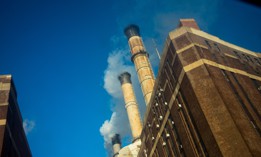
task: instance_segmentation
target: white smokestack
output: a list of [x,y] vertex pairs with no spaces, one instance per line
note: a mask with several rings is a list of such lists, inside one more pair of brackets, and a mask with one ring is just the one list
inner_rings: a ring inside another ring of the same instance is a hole
[[121,146],[120,135],[119,134],[115,134],[112,138],[112,143],[113,153],[113,157],[117,157],[119,154],[119,150],[120,152]]
[[126,72],[123,72],[119,77],[119,78],[121,85],[125,103],[125,107],[127,111],[128,116],[131,129],[133,138],[134,140],[139,138],[142,130],[142,125],[141,121],[140,114],[136,98],[132,85],[131,81],[131,77],[130,73]]
[[124,32],[126,36],[128,39],[128,41],[130,48],[132,56],[131,59],[135,65],[136,71],[138,75],[139,80],[142,90],[146,105],[148,105],[150,101],[152,92],[153,92],[154,84],[155,80],[154,75],[150,62],[148,58],[148,53],[147,53],[145,48],[141,37],[140,36],[139,27],[135,25],[129,25],[129,26],[125,28]]

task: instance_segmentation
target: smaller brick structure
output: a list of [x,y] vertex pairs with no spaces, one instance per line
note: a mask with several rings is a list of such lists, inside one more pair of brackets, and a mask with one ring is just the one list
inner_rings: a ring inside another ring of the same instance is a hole
[[0,78],[0,156],[3,157],[30,157],[32,156],[27,140],[23,127],[23,122],[22,118],[17,101],[17,95],[16,91],[11,75],[1,75]]

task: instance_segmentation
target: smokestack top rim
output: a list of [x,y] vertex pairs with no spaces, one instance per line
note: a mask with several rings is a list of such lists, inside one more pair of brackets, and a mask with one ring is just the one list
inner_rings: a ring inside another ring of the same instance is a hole
[[112,145],[119,144],[121,145],[120,135],[119,134],[115,134],[111,139],[112,143]]
[[128,39],[128,40],[133,36],[140,36],[140,31],[138,26],[134,24],[132,24],[128,25],[126,28],[125,26],[124,33]]
[[132,83],[131,80],[131,74],[128,72],[124,72],[122,73],[118,76],[119,82],[120,80],[121,85],[127,83]]

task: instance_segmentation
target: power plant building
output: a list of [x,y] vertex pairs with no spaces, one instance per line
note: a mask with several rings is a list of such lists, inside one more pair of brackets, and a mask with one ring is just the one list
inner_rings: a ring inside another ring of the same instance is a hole
[[261,157],[261,57],[260,53],[256,53],[224,41],[214,36],[204,32],[200,29],[194,19],[181,19],[178,28],[171,32],[169,34],[162,54],[157,78],[155,79],[149,62],[147,53],[142,42],[138,26],[134,25],[128,26],[124,31],[127,36],[132,55],[132,60],[135,65],[147,107],[143,123],[143,127],[137,147],[139,148],[138,157],[205,157],[209,156],[214,157],[229,157],[233,156],[250,157]]
[[1,75],[0,78],[0,156],[3,157],[30,157],[32,156],[26,137],[23,127],[23,123],[21,115],[17,101],[17,95],[16,91],[11,75]]
[[261,59],[261,55],[229,43],[200,30],[196,22],[192,19],[184,19],[180,21],[179,28],[169,33],[163,52],[156,81],[150,102],[147,106],[141,138],[141,146],[138,157],[178,157],[182,156],[193,157],[203,156],[228,157],[234,156],[255,157],[261,156]]

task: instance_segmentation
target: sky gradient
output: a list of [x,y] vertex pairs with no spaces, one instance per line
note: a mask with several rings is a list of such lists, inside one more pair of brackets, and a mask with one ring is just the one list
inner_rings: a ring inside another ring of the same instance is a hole
[[156,75],[159,62],[152,43],[152,38],[156,41],[158,49],[162,51],[165,39],[169,31],[175,29],[180,18],[195,18],[202,30],[229,42],[256,52],[261,52],[260,44],[261,40],[261,9],[257,7],[234,0],[200,0],[196,2],[192,0],[129,0],[123,1],[115,0],[109,1],[101,0],[91,1],[77,0],[73,1],[65,0],[29,0],[19,1],[1,0],[0,5],[0,74],[12,74],[17,89],[19,106],[23,117],[29,143],[32,153],[34,157],[103,157],[110,153],[104,148],[110,149],[110,145],[103,141],[108,141],[113,132],[120,132],[124,140],[124,146],[130,141],[130,133],[119,82],[116,77],[122,72],[128,70],[132,75],[132,80],[141,112],[144,113],[145,107],[133,65],[130,60],[130,56],[127,41],[122,31],[129,23],[134,23],[140,26],[141,33]]

